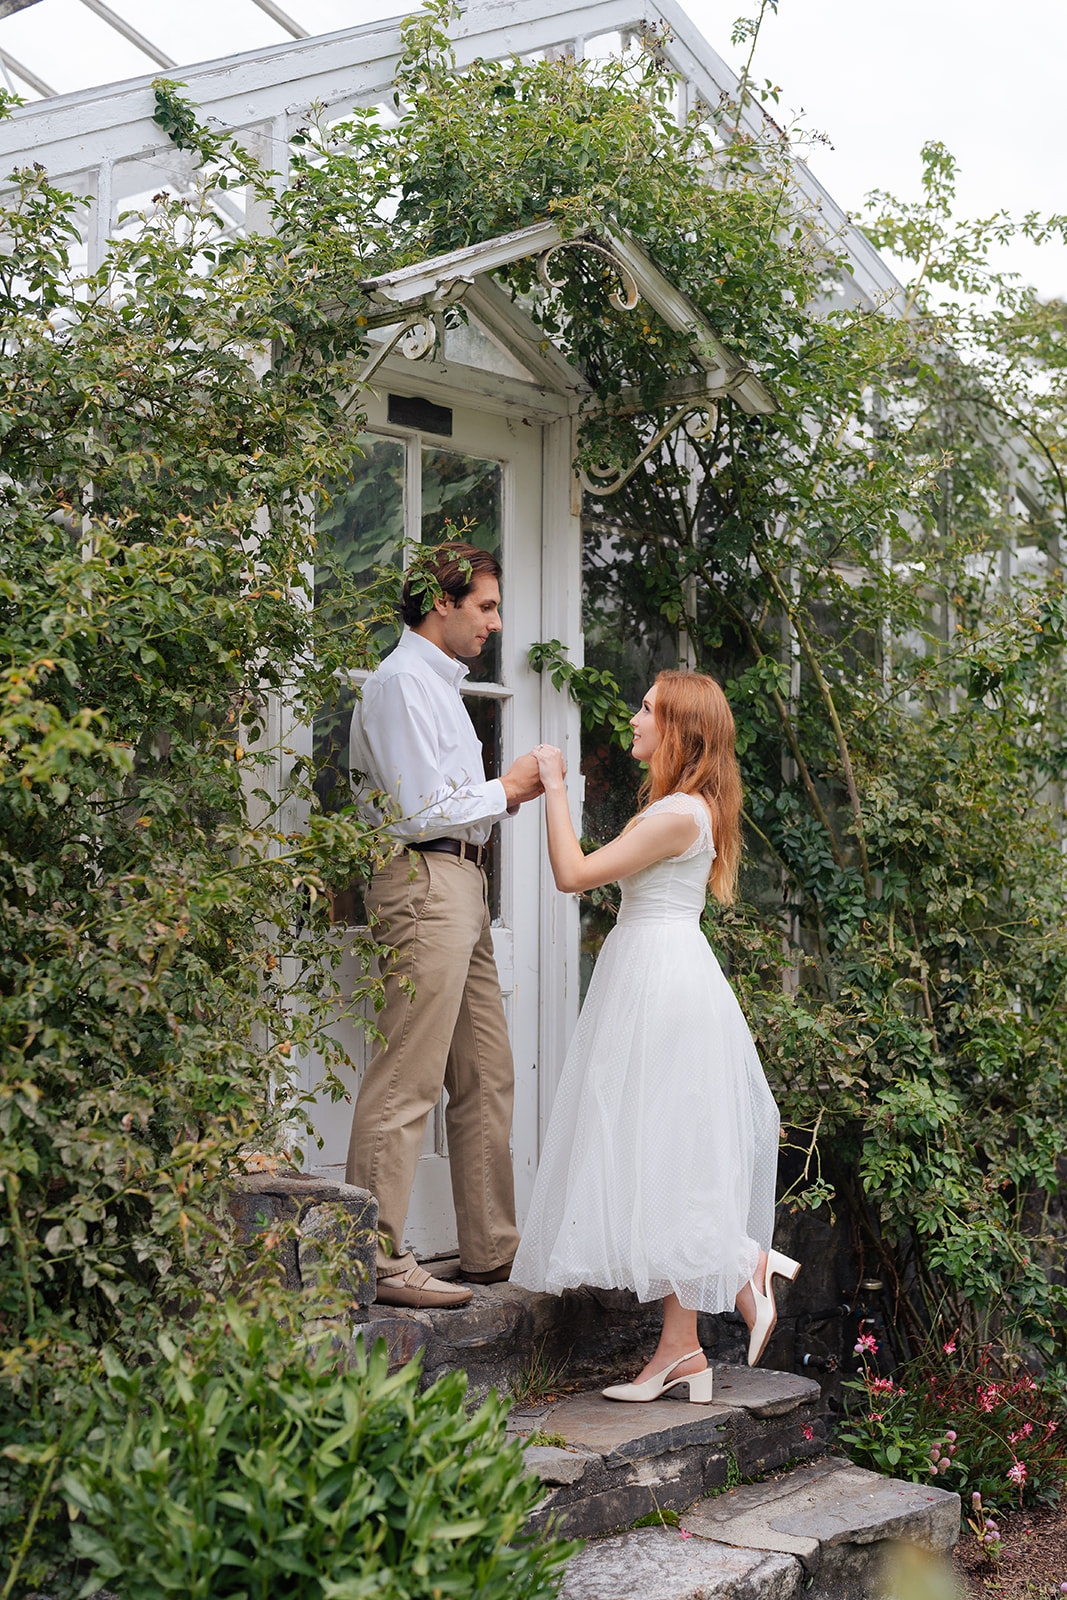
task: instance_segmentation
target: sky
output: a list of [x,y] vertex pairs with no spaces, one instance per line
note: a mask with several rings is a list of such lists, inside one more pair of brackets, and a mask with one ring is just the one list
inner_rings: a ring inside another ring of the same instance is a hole
[[[776,15],[769,0],[752,71],[757,87],[770,78],[783,91],[775,118],[789,123],[802,112],[805,125],[830,139],[808,150],[809,165],[838,203],[856,213],[869,189],[886,189],[906,200],[920,197],[920,148],[927,139],[939,139],[951,150],[960,167],[959,212],[982,217],[1001,209],[1067,213],[1067,172],[1061,128],[1067,75],[1067,0],[883,0],[882,6],[849,0],[779,0]],[[29,64],[58,92],[158,70],[76,0],[42,0],[21,13],[0,20],[0,49]],[[111,6],[182,64],[286,39],[287,35],[249,0],[184,0],[178,5],[152,0],[110,0]],[[280,0],[290,14],[314,33],[398,14],[404,0]],[[734,20],[758,9],[759,0],[680,0],[683,9],[722,57],[739,70],[743,54],[730,43]],[[1021,242],[997,257],[998,265],[1017,271],[1046,295],[1067,294],[1067,245],[1035,248]]]
[[[866,192],[880,188],[908,201],[921,196],[921,148],[927,140],[940,140],[953,154],[959,167],[958,213],[975,219],[1001,210],[1067,214],[1067,164],[1063,128],[1067,81],[1067,0],[897,0],[877,5],[855,0],[779,0],[776,16],[768,5],[751,71],[757,88],[769,79],[782,90],[776,121],[804,111],[805,125],[827,135],[832,146],[814,146],[807,155],[811,169],[843,208],[858,213]],[[1033,248],[1024,242],[997,256],[999,268],[1017,271],[1045,296],[1067,295],[1067,245]],[[682,7],[719,54],[739,71],[742,53],[729,43],[735,18],[754,14],[759,0],[681,0]]]

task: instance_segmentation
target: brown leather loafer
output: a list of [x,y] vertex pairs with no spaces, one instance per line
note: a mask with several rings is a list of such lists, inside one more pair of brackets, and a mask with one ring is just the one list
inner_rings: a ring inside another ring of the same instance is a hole
[[510,1260],[486,1272],[478,1272],[468,1271],[460,1267],[459,1276],[462,1281],[481,1286],[508,1281],[514,1261]]
[[414,1265],[402,1273],[378,1277],[376,1284],[376,1303],[416,1309],[455,1308],[469,1303],[473,1297],[473,1291],[461,1284],[450,1284],[434,1278],[422,1267]]

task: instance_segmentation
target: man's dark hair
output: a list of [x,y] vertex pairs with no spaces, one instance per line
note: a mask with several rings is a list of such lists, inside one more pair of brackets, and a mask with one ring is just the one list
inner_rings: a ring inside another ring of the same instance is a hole
[[472,589],[479,574],[488,574],[500,581],[502,569],[500,561],[490,552],[462,542],[453,542],[438,548],[430,559],[418,558],[408,570],[402,592],[400,610],[403,621],[410,627],[417,627],[432,607],[435,596],[435,587],[458,604]]

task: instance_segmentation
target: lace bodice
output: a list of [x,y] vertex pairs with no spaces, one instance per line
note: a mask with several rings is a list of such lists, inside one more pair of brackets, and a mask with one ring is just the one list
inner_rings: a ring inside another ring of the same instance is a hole
[[679,855],[656,862],[621,881],[622,901],[618,921],[620,925],[637,922],[698,921],[705,907],[708,874],[715,852],[710,821],[705,804],[696,796],[678,792],[664,797],[647,808],[637,826],[641,826],[647,817],[668,812],[684,813],[693,817],[698,823],[697,839]]

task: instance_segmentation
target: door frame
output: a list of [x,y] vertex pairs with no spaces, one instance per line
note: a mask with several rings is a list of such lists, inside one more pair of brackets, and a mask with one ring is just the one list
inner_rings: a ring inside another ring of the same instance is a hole
[[[385,391],[414,398],[432,386],[413,383],[411,371],[386,370],[377,375],[382,395],[367,398],[367,430],[411,441],[410,462],[424,439],[432,446],[504,461],[503,555],[502,758],[504,765],[543,738],[561,746],[568,764],[572,814],[581,823],[580,721],[573,703],[528,666],[527,650],[537,639],[561,639],[576,664],[582,660],[580,494],[572,469],[574,420],[568,415],[547,423],[543,409],[493,401],[458,387],[432,383],[433,403],[451,406],[454,432],[450,438],[388,423]],[[512,1141],[519,1225],[525,1219],[551,1102],[578,1007],[579,930],[577,898],[556,892],[545,850],[540,805],[534,801],[506,823],[501,860],[501,927],[493,930],[515,1063],[515,1106]],[[406,1242],[428,1260],[452,1250],[455,1225],[447,1163],[433,1158],[443,1145],[440,1112],[432,1121],[411,1207]],[[342,1179],[352,1102],[320,1100],[311,1116],[326,1145],[321,1152],[310,1139],[303,1150],[306,1171]],[[304,1088],[312,1092],[322,1065],[311,1057],[299,1064]],[[427,1209],[448,1220],[445,1233],[418,1215]],[[538,499],[540,512],[523,523],[523,508]]]

